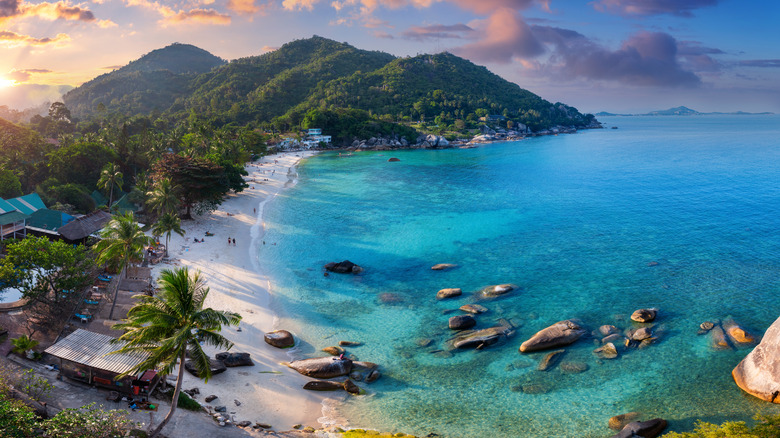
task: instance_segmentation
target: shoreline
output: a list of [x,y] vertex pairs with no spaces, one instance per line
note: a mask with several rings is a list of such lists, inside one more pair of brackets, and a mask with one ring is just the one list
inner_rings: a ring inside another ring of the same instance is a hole
[[[223,334],[235,344],[231,352],[248,352],[256,366],[235,368],[214,376],[206,383],[188,373],[184,374],[183,389],[200,388],[199,402],[208,407],[225,406],[236,423],[246,420],[268,424],[278,431],[289,430],[298,425],[320,428],[327,420],[324,416],[329,396],[301,389],[310,379],[281,364],[297,352],[297,345],[284,351],[264,343],[263,334],[277,329],[279,318],[272,306],[272,285],[258,258],[260,242],[265,232],[264,213],[266,204],[297,181],[297,166],[301,160],[316,155],[314,151],[274,153],[244,167],[250,173],[245,179],[250,186],[241,193],[231,195],[215,211],[195,217],[181,224],[186,231],[184,237],[172,234],[169,247],[169,261],[153,266],[153,277],[157,278],[161,270],[187,266],[192,271],[201,271],[210,290],[205,305],[216,309],[233,311],[242,315],[240,326],[223,329]],[[203,403],[203,398],[215,394],[218,398],[210,403]],[[212,356],[219,351],[209,347],[206,351]],[[235,246],[226,244],[228,238],[235,239]],[[205,243],[194,243],[194,238],[205,239]],[[204,236],[209,231],[213,236]]]

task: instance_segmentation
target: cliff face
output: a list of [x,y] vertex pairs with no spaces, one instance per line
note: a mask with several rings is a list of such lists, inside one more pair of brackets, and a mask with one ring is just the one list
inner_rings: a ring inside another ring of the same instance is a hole
[[760,344],[737,365],[732,372],[732,376],[739,387],[746,392],[765,401],[780,403],[780,318],[778,318],[767,330]]

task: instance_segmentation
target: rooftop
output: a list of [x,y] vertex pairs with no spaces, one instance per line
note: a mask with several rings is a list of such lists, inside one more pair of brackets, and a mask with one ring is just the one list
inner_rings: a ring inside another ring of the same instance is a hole
[[77,330],[46,349],[45,352],[53,356],[87,366],[120,374],[130,371],[146,359],[145,355],[137,353],[108,354],[119,349],[121,346],[109,343],[115,338],[81,329]]

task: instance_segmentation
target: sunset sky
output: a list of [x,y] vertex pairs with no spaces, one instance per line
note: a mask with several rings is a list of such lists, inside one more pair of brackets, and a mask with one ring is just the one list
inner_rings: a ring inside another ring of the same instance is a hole
[[361,49],[385,51],[400,56],[448,51],[471,60],[549,100],[565,102],[585,112],[642,112],[682,105],[701,111],[723,111],[780,112],[780,2],[760,0],[329,0],[109,0],[44,2],[23,0],[0,0],[0,104],[22,109],[47,99],[55,101],[61,92],[125,64],[153,50],[176,42],[193,44],[227,60],[261,54],[290,41],[317,35],[348,43]]

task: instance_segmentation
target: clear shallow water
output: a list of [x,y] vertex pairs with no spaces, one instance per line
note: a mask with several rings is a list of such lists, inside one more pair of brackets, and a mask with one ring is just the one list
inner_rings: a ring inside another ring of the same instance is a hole
[[[324,153],[301,164],[299,184],[279,195],[266,209],[266,232],[259,259],[273,279],[275,303],[286,315],[280,326],[293,328],[303,342],[302,355],[320,356],[319,349],[347,339],[365,343],[348,351],[361,359],[382,364],[384,377],[367,387],[370,395],[350,398],[337,409],[354,426],[424,435],[433,432],[449,437],[536,436],[609,437],[608,417],[633,410],[670,420],[671,430],[691,429],[694,421],[750,420],[757,412],[777,413],[780,409],[743,394],[732,381],[730,371],[750,350],[712,351],[707,336],[695,335],[701,321],[731,317],[761,334],[780,314],[780,116],[707,116],[703,117],[603,118],[603,123],[620,127],[463,150],[363,152],[347,157]],[[633,309],[659,306],[660,342],[646,349],[627,351],[614,361],[597,360],[592,337],[569,346],[562,362],[585,362],[589,368],[581,374],[564,374],[559,367],[544,373],[535,368],[545,353],[519,354],[518,345],[537,331],[557,321],[577,316],[592,329],[606,323],[627,329]],[[476,301],[491,311],[477,316],[478,328],[490,327],[502,318],[517,324],[517,335],[485,350],[442,353],[453,333],[446,327],[451,309]],[[322,264],[348,259],[367,268],[361,276],[322,275]],[[523,288],[502,298],[478,301],[471,292],[497,283],[515,283]],[[436,291],[446,287],[461,287],[465,295],[453,300],[435,301]],[[430,265],[456,262],[460,268],[444,272],[430,271]],[[547,392],[534,394],[516,390],[528,383]],[[433,339],[431,346],[419,347],[418,339]],[[401,162],[386,162],[393,155]]]

